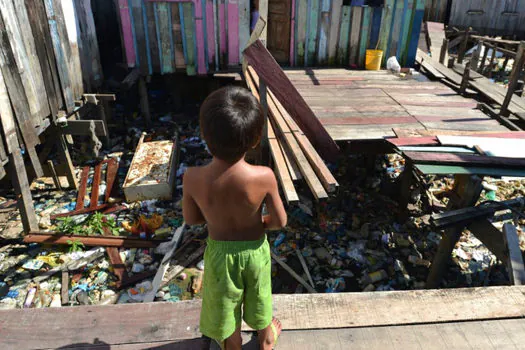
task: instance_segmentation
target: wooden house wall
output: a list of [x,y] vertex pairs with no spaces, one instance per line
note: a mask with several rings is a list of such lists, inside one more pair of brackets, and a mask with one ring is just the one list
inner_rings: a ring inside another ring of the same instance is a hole
[[[210,73],[227,70],[240,64],[243,49],[250,35],[250,0],[115,0],[118,6],[126,61],[129,67],[139,66],[143,74],[168,73],[185,70],[189,75]],[[349,6],[342,0],[292,0],[290,18],[290,66],[349,66],[364,67],[366,49],[380,48],[385,51],[384,60],[395,54],[404,65],[413,65],[420,29],[425,9],[425,0],[385,0],[385,7]]]
[[[0,80],[2,81],[0,113],[2,117],[0,149],[0,178],[3,173],[3,166],[9,153],[13,152],[13,147],[23,144],[26,150],[33,148],[40,142],[38,137],[56,117],[59,110],[73,111],[75,101],[81,98],[84,91],[94,91],[102,84],[102,78],[98,48],[96,44],[96,33],[90,8],[90,0],[0,0]],[[17,141],[13,143],[13,136]],[[19,140],[16,135],[21,136]]]
[[424,19],[425,21],[445,23],[447,16],[447,5],[453,0],[425,0],[425,12]]
[[470,26],[482,35],[503,35],[512,36],[516,35],[516,39],[525,39],[525,0],[452,0],[449,25],[465,28]]

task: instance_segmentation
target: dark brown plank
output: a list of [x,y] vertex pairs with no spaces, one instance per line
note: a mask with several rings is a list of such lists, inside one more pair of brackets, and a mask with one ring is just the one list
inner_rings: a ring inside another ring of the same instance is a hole
[[482,165],[500,167],[521,168],[525,168],[525,159],[516,158],[481,156],[462,154],[454,154],[435,152],[430,153],[424,152],[404,152],[405,156],[418,163],[435,164],[454,164],[452,165],[460,164],[464,166],[471,165],[477,166]]
[[143,75],[149,75],[149,71],[147,53],[148,47],[146,47],[146,32],[149,28],[145,28],[144,24],[142,7],[144,2],[140,0],[131,0],[132,7],[132,11],[134,27],[134,34],[136,38],[135,42],[137,46],[138,58],[139,66],[140,70]]
[[393,124],[417,123],[416,119],[410,116],[400,117],[338,117],[340,118],[334,117],[321,118],[320,120],[323,125],[363,125],[386,124],[384,125]]
[[339,148],[335,142],[330,136],[316,117],[313,112],[294,86],[288,79],[275,60],[260,41],[258,40],[246,49],[245,48],[244,54],[261,79],[265,82],[301,129],[325,159],[333,161],[337,156],[339,152]]
[[130,237],[104,236],[85,236],[56,233],[39,233],[35,231],[32,231],[24,237],[24,242],[29,243],[36,243],[60,245],[67,245],[70,240],[77,240],[83,243],[84,245],[89,246],[121,247],[134,248],[155,248],[161,241],[153,241]]
[[503,239],[509,253],[508,255],[508,259],[506,262],[507,268],[509,272],[509,277],[512,285],[521,285],[525,284],[525,270],[523,256],[520,247],[520,242],[516,228],[513,223],[505,223],[503,227]]
[[156,23],[154,20],[155,17],[154,4],[153,2],[145,2],[146,10],[146,15],[148,19],[147,24],[147,33],[149,40],[149,49],[151,57],[151,61],[153,73],[161,73],[161,66],[159,53],[157,33],[156,30]]

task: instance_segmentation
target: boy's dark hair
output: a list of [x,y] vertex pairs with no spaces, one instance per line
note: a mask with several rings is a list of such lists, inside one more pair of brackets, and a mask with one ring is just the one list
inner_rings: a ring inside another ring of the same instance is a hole
[[237,161],[251,148],[257,145],[261,138],[264,121],[262,110],[259,102],[247,89],[239,87],[229,86],[220,89],[214,92],[207,97],[200,108],[200,123],[201,133],[212,155],[222,160],[229,162],[233,162]]

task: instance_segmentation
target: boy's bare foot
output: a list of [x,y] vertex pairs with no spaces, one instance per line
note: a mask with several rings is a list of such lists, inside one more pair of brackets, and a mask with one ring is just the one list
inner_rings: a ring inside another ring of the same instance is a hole
[[282,324],[278,319],[274,317],[271,324],[263,330],[259,331],[258,335],[259,339],[260,349],[265,350],[269,350],[273,349],[282,330]]

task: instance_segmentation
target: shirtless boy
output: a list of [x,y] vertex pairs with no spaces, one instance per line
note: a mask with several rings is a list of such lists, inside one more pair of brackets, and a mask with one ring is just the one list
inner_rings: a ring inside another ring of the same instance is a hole
[[[187,225],[207,223],[209,235],[205,256],[205,271],[203,285],[203,299],[200,320],[200,329],[203,334],[217,341],[225,349],[241,349],[241,316],[248,325],[257,331],[261,349],[272,349],[281,331],[281,323],[272,316],[271,265],[270,249],[264,229],[277,229],[286,225],[287,216],[280,198],[274,173],[267,167],[249,165],[244,159],[246,152],[257,146],[261,138],[264,120],[260,104],[248,90],[238,87],[227,87],[216,91],[207,97],[200,109],[200,123],[201,133],[213,157],[212,161],[204,167],[189,168],[185,174],[183,184],[183,214]],[[262,203],[266,204],[268,215],[262,216]]]

